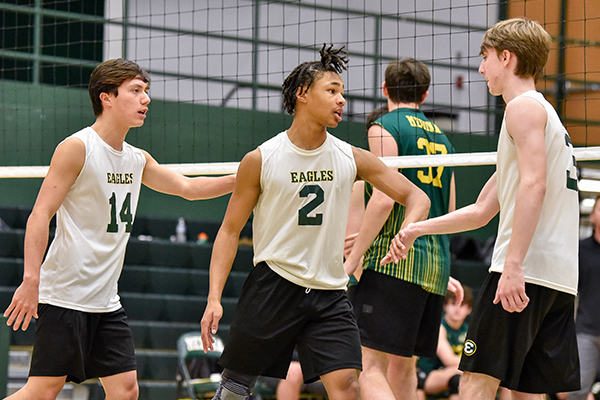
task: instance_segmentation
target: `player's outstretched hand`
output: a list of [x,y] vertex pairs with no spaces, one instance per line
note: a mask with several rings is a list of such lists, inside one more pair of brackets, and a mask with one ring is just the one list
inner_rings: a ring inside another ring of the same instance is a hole
[[408,251],[411,249],[416,238],[420,236],[417,231],[418,223],[409,223],[405,228],[401,230],[398,234],[400,241],[401,258],[406,259]]
[[8,327],[12,325],[14,331],[18,330],[20,326],[24,332],[29,326],[32,317],[38,319],[37,308],[38,306],[39,290],[37,285],[30,284],[23,282],[16,290],[13,296],[11,303],[5,311],[4,316],[8,318],[7,323]]
[[388,263],[394,262],[398,263],[401,258],[402,253],[401,249],[403,246],[399,238],[399,233],[393,239],[390,246],[389,250],[385,257],[381,260],[380,265],[384,265]]
[[408,251],[409,251],[413,244],[415,239],[419,236],[416,229],[416,223],[411,223],[400,231],[396,235],[392,241],[388,254],[382,259],[381,264],[382,265],[392,262],[398,262],[402,259],[406,259]]
[[201,336],[203,344],[203,349],[205,353],[214,350],[213,345],[215,341],[212,335],[217,333],[219,322],[223,314],[223,308],[219,301],[210,301],[209,299],[204,314],[201,321]]

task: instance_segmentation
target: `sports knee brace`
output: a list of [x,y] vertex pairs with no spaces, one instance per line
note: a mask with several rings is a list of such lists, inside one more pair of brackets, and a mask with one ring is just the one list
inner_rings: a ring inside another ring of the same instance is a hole
[[251,391],[255,384],[258,377],[245,374],[226,369],[222,372],[222,378],[221,383],[217,392],[213,398],[213,400],[243,400],[247,399],[251,392]]

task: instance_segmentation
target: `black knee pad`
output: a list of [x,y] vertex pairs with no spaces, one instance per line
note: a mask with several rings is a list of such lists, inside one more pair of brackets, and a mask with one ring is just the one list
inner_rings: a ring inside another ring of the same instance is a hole
[[457,394],[459,390],[459,381],[461,376],[460,374],[456,374],[450,378],[448,383],[449,391],[452,394]]

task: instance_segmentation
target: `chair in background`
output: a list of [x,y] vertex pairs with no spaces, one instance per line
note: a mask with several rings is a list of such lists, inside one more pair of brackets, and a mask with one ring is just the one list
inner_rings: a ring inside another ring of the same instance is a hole
[[[183,399],[180,395],[184,387],[188,396],[184,398],[195,400],[200,399],[212,399],[219,386],[222,368],[216,363],[224,348],[224,344],[221,338],[213,334],[215,341],[213,345],[214,349],[204,354],[200,331],[191,331],[180,336],[177,343],[178,359],[178,366],[179,372],[177,390],[177,399]],[[265,399],[275,399],[275,388],[259,380],[254,389],[251,398],[256,400]]]
[[215,341],[214,345],[214,350],[204,354],[200,331],[193,331],[184,334],[179,337],[177,344],[179,374],[177,378],[177,398],[181,399],[182,388],[186,388],[187,398],[194,400],[199,399],[212,399],[219,385],[221,369],[216,362],[222,353],[224,346],[223,342],[218,336],[214,336]]

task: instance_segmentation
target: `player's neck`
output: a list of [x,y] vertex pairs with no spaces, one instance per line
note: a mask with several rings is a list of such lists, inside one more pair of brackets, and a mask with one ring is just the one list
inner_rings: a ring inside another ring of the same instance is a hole
[[531,77],[520,77],[513,75],[509,80],[502,93],[503,100],[507,103],[514,99],[516,97],[524,93],[532,90],[536,90],[535,84],[535,80]]
[[594,226],[593,236],[597,243],[600,243],[600,225],[595,227]]
[[390,111],[401,108],[407,108],[414,109],[418,110],[420,108],[420,104],[415,102],[399,102],[397,103],[390,100],[388,100],[388,107],[389,111]]
[[121,151],[123,147],[123,143],[129,129],[128,127],[120,127],[110,123],[107,119],[102,117],[102,114],[91,127],[100,137],[101,139],[116,150]]
[[291,126],[287,131],[287,135],[290,141],[296,146],[305,150],[313,150],[319,148],[325,141],[327,134],[326,127],[311,120],[302,118],[296,115]]

